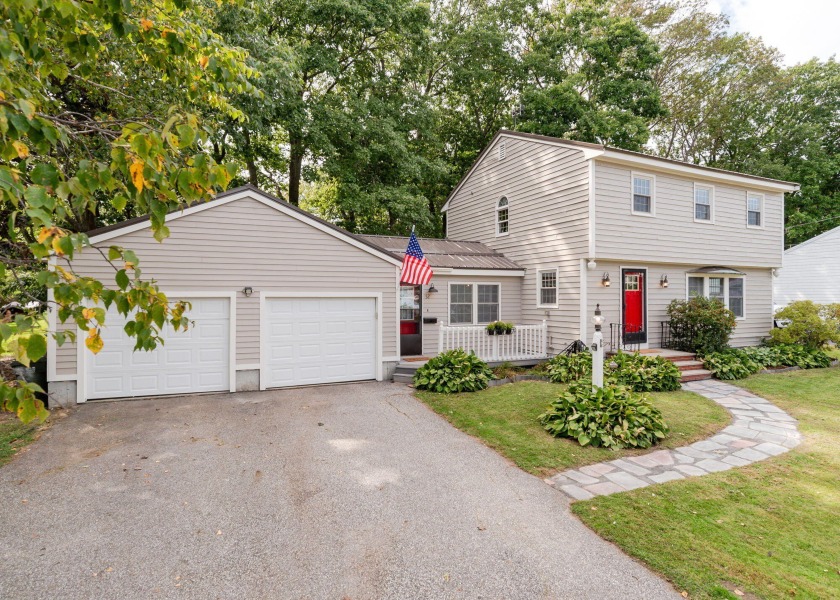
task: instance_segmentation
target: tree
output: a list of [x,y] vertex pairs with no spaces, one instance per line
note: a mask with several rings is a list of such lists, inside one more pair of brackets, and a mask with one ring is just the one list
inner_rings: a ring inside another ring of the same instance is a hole
[[[167,238],[166,213],[190,203],[205,200],[228,184],[236,168],[216,163],[204,150],[210,137],[195,114],[206,105],[233,119],[244,117],[228,100],[228,95],[252,90],[247,78],[254,74],[244,65],[245,53],[229,46],[201,24],[208,16],[199,8],[181,0],[61,2],[54,0],[6,0],[0,10],[0,211],[8,218],[0,252],[0,279],[28,270],[37,270],[38,283],[54,292],[52,306],[61,322],[72,321],[86,334],[85,344],[92,353],[103,348],[99,330],[111,305],[124,315],[133,314],[125,331],[136,338],[136,349],[151,349],[158,343],[160,329],[167,321],[176,329],[188,327],[187,305],[170,302],[153,283],[142,279],[137,256],[129,249],[114,246],[103,252],[115,267],[113,283],[74,274],[71,260],[78,251],[93,251],[84,232],[102,211],[149,213],[155,239]],[[32,329],[36,314],[15,316],[16,337],[8,323],[0,323],[0,341],[7,341],[16,358],[26,364],[46,354],[46,336]],[[0,383],[0,405],[26,421],[47,416],[35,385],[18,381]],[[60,345],[76,333],[48,332]],[[53,268],[42,269],[49,260]]]

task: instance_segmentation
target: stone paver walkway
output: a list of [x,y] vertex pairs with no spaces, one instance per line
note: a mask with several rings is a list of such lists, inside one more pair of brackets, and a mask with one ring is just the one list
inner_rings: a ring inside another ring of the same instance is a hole
[[722,471],[756,462],[788,451],[798,445],[801,439],[795,419],[770,402],[738,387],[717,380],[708,380],[684,384],[683,389],[697,393],[716,402],[726,408],[734,417],[733,423],[714,436],[687,446],[669,450],[659,450],[645,455],[595,464],[559,473],[546,482],[573,498],[579,500],[641,488],[654,484]]

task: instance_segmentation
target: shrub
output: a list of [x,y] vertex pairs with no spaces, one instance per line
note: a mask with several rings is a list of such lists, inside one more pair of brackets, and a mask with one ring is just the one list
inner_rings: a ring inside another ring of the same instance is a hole
[[712,372],[715,377],[722,380],[731,380],[742,379],[757,372],[762,368],[761,364],[753,361],[747,353],[741,350],[729,349],[723,352],[716,352],[705,355],[703,359],[704,364],[704,368]]
[[505,362],[500,365],[492,369],[493,374],[496,379],[508,379],[525,372],[524,368],[514,365],[510,362]]
[[672,362],[662,357],[648,356],[636,353],[629,354],[619,351],[610,361],[605,370],[605,377],[608,381],[631,388],[635,392],[671,391],[681,389],[681,376],[679,368]]
[[724,351],[727,347],[728,342],[736,323],[734,313],[725,307],[721,301],[698,296],[687,300],[672,300],[667,309],[670,320],[670,328],[672,340],[678,349],[703,355],[708,353]]
[[775,318],[789,321],[788,325],[781,328],[775,328],[770,331],[772,342],[784,344],[798,344],[811,349],[819,349],[829,342],[840,342],[840,316],[835,305],[820,305],[808,300],[793,302],[776,313]]
[[487,364],[481,360],[473,353],[468,354],[460,349],[455,349],[440,354],[432,358],[415,373],[413,381],[416,388],[441,393],[473,392],[485,389],[493,374]]
[[555,383],[569,383],[591,377],[592,367],[592,357],[591,353],[587,351],[568,355],[561,354],[550,359],[546,364],[546,372],[549,380]]
[[624,386],[607,386],[595,389],[586,381],[571,385],[568,391],[559,396],[539,419],[545,430],[555,437],[565,437],[574,439],[583,446],[589,445],[614,449],[629,448],[649,448],[665,437],[668,430],[661,413],[651,402],[647,395],[634,393]]

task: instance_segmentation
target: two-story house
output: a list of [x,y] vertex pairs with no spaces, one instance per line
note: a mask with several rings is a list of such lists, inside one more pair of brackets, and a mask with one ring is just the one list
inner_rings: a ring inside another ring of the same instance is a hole
[[[519,297],[513,288],[492,316],[524,323],[547,322],[547,353],[556,354],[572,341],[591,337],[593,312],[599,304],[605,320],[604,333],[608,343],[644,348],[659,347],[667,330],[667,304],[696,295],[719,298],[736,316],[737,324],[731,343],[736,346],[757,345],[772,326],[774,273],[782,265],[784,193],[798,190],[798,184],[680,162],[600,145],[501,130],[454,189],[444,206],[447,240],[478,242],[521,267]],[[500,285],[499,272],[471,281],[454,280],[444,273],[432,282],[439,291],[427,311],[439,320],[423,328],[425,353],[432,352],[441,336],[436,329],[442,321],[451,326],[481,325],[491,318],[476,311],[462,310],[462,301],[481,303],[481,278],[489,286]],[[391,238],[390,250],[398,251],[405,238]]]

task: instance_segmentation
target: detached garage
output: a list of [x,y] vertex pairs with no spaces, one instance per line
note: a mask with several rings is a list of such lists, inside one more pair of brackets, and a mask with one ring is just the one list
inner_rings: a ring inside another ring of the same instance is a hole
[[[162,331],[165,343],[152,352],[133,352],[134,340],[123,333],[126,318],[113,311],[108,313],[102,332],[104,348],[97,356],[74,344],[51,345],[48,354],[48,376],[52,401],[64,405],[91,400],[223,391],[239,391],[388,378],[399,360],[397,312],[401,258],[394,254],[248,185],[225,193],[212,200],[170,215],[166,221],[172,235],[161,244],[154,241],[146,217],[90,232],[91,244],[103,249],[115,244],[137,252],[144,279],[154,279],[171,300],[185,299],[193,305],[188,317],[195,323],[187,332]],[[88,250],[72,260],[75,272],[112,282],[113,269],[98,251]],[[62,328],[51,310],[50,328]]]

